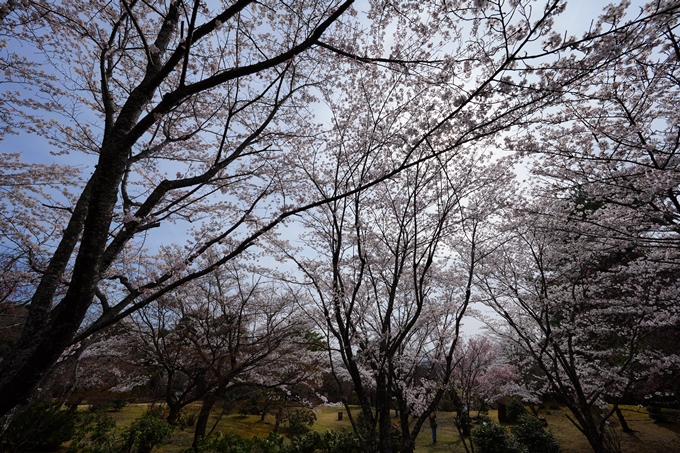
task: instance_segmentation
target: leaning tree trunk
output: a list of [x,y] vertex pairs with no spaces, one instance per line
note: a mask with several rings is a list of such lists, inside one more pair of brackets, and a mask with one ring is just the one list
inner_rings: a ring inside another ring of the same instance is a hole
[[204,398],[196,421],[193,444],[192,445],[195,451],[199,451],[197,449],[199,441],[206,436],[207,427],[212,409],[217,401],[217,396],[213,393],[209,393]]
[[[178,4],[173,2],[154,43],[160,51],[155,58],[157,64],[148,64],[144,78],[131,92],[110,129],[105,134],[100,148],[98,162],[73,211],[72,215],[31,299],[28,318],[18,341],[10,355],[0,363],[0,419],[27,398],[71,344],[91,305],[101,276],[117,253],[105,258],[113,214],[118,198],[118,189],[123,178],[131,149],[146,129],[139,127],[138,119],[163,79],[157,76],[161,68],[160,57],[167,48],[178,22],[180,12]],[[56,296],[71,263],[73,263],[70,282],[63,297]],[[137,135],[130,135],[137,126]]]
[[614,409],[623,431],[628,433],[633,431],[629,426],[626,421],[621,410],[618,405],[619,404],[615,404]]
[[620,453],[613,449],[607,438],[608,434],[603,428],[605,424],[600,424],[593,414],[593,409],[591,405],[584,403],[579,406],[567,403],[567,405],[577,421],[573,420],[571,417],[567,416],[572,423],[587,439],[592,448],[594,453]]

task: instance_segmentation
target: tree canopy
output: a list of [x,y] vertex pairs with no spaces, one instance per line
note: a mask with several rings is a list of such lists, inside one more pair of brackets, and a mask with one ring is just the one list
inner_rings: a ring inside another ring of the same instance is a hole
[[[258,259],[293,260],[300,272],[281,278],[291,295],[288,308],[311,316],[358,392],[365,384],[386,392],[386,401],[399,400],[401,413],[419,416],[415,435],[450,381],[461,319],[471,301],[490,303],[509,324],[495,330],[530,351],[554,390],[578,393],[580,371],[556,367],[567,327],[586,344],[589,355],[570,349],[571,361],[583,359],[594,377],[573,415],[577,418],[598,401],[623,395],[643,379],[638,372],[643,363],[661,371],[677,367],[677,351],[657,352],[652,340],[660,329],[677,329],[679,189],[678,172],[678,2],[657,0],[633,9],[626,3],[608,5],[580,37],[556,25],[567,4],[563,0],[326,1],[68,0],[9,0],[0,6],[1,53],[0,128],[4,136],[30,133],[40,138],[37,162],[27,161],[22,153],[1,148],[0,311],[21,320],[0,347],[0,416],[9,416],[30,397],[61,356],[104,330],[182,294],[235,265],[253,270]],[[390,447],[390,424],[363,407],[369,428],[381,424],[380,448],[373,435],[364,445],[368,452]],[[598,453],[598,422],[578,421]],[[304,226],[305,242],[299,249],[289,242],[294,227]],[[513,180],[519,163],[531,170],[524,187]],[[401,448],[411,449],[409,426],[402,426]]]

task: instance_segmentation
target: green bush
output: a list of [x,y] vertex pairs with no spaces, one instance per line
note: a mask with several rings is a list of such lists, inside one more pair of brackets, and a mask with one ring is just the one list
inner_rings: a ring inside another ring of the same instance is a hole
[[518,419],[528,413],[521,401],[517,399],[513,398],[508,403],[506,406],[506,413],[508,420],[512,423],[516,423],[520,420]]
[[[199,453],[276,453],[280,451],[283,445],[283,437],[271,432],[265,439],[257,436],[249,439],[242,437],[236,434],[229,433],[225,435],[217,432],[217,435],[204,439],[198,444],[196,451]],[[194,449],[189,449],[186,453],[194,453]]]
[[282,453],[314,453],[318,450],[322,443],[321,435],[317,432],[309,432],[303,436],[299,436],[292,439],[290,444],[285,446],[282,450]]
[[281,453],[361,453],[361,448],[356,438],[352,433],[344,432],[327,431],[323,433],[311,432],[303,436],[292,439],[290,444],[286,445],[281,449]]
[[539,418],[529,415],[524,415],[519,418],[517,425],[512,428],[512,433],[517,443],[522,446],[526,453],[559,453],[561,449],[559,444],[555,439],[552,432],[544,429],[543,423]]
[[196,413],[192,412],[193,413],[183,414],[181,421],[186,427],[194,427],[196,424],[197,419],[198,415]]
[[72,433],[68,440],[71,440],[67,453],[148,453],[173,431],[173,427],[163,418],[162,413],[163,408],[158,407],[150,409],[121,433],[116,431],[116,423],[113,417],[104,411],[94,412],[77,412],[78,418]]
[[69,446],[68,453],[115,453],[119,451],[120,447],[117,443],[118,439],[115,432],[116,422],[112,416],[104,412],[94,412],[84,415]]
[[287,431],[288,437],[293,438],[300,436],[310,431],[310,428],[316,420],[316,415],[313,410],[304,408],[306,409],[300,409],[288,414],[284,420],[287,425]]
[[326,431],[323,435],[323,444],[324,448],[321,452],[328,453],[361,453],[361,446],[358,439],[353,432],[348,432]]
[[522,453],[522,449],[517,444],[504,427],[492,422],[485,422],[471,431],[471,438],[474,444],[477,448],[478,453]]
[[7,451],[14,452],[20,450],[26,451],[30,450],[53,451],[57,450],[61,444],[72,439],[75,433],[76,427],[80,414],[75,408],[64,410],[60,402],[47,402],[33,405],[13,420],[0,438],[0,451]]
[[139,453],[148,453],[166,437],[172,433],[173,427],[161,416],[162,408],[158,407],[149,409],[144,415],[123,432],[124,445],[123,446],[123,452],[128,453],[134,452]]
[[477,409],[478,413],[474,418],[477,420],[481,420],[482,416],[488,416],[488,413],[490,409],[489,403],[484,402],[480,404],[480,405]]
[[123,399],[115,399],[111,404],[112,409],[110,409],[114,412],[119,412],[128,405],[127,401]]
[[[359,443],[352,433],[328,431],[324,433],[312,432],[293,438],[289,444],[284,444],[283,437],[271,432],[268,437],[262,438],[257,436],[250,439],[234,434],[223,435],[219,433],[201,441],[197,448],[198,453],[361,453]],[[191,449],[185,453],[195,453]]]

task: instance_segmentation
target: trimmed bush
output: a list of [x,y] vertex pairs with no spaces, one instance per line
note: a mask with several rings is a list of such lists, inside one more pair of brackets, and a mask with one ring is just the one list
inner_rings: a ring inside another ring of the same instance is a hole
[[512,428],[512,433],[517,443],[522,446],[527,453],[559,453],[561,449],[560,445],[555,439],[552,432],[544,429],[542,421],[537,417],[529,415],[524,415],[519,418],[517,425]]
[[522,453],[521,449],[505,428],[493,422],[485,422],[471,431],[471,438],[477,449],[478,453]]
[[665,415],[662,408],[658,406],[650,406],[646,407],[649,417],[655,421],[656,422],[668,422],[668,419]]
[[149,409],[144,415],[123,432],[124,445],[123,452],[130,453],[134,452],[139,453],[150,453],[153,448],[159,444],[167,436],[171,434],[174,428],[165,419],[161,417],[162,408],[158,407]]
[[128,405],[127,401],[123,399],[116,399],[111,403],[112,411],[115,412],[119,412]]
[[361,449],[357,440],[353,434],[348,432],[343,432],[327,431],[323,433],[315,432],[311,432],[303,436],[292,439],[290,444],[286,445],[281,449],[280,453],[361,453]]
[[300,436],[310,431],[310,428],[316,420],[316,415],[313,410],[304,408],[297,410],[287,415],[284,421],[287,423],[287,431],[288,437],[293,438]]
[[[258,436],[248,439],[235,434],[229,433],[225,435],[219,432],[214,436],[201,440],[196,449],[197,453],[274,453],[279,452],[283,444],[283,437],[271,432],[265,439]],[[194,449],[189,449],[185,453],[194,453]]]

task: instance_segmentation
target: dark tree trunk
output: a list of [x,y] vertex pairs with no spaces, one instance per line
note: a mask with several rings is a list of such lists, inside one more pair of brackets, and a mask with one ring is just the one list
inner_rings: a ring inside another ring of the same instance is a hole
[[275,424],[273,432],[278,434],[278,432],[283,414],[283,407],[282,407],[280,408],[279,408],[275,416]]
[[386,379],[379,376],[377,388],[375,393],[376,405],[376,417],[378,418],[379,440],[379,451],[384,452],[392,452],[392,424],[390,415],[391,409],[392,396],[389,388],[390,384],[386,382]]
[[622,412],[619,407],[617,403],[614,407],[615,408],[615,412],[620,423],[623,431],[628,433],[633,431],[628,425],[624,417]]
[[[471,421],[469,413],[466,406],[460,397],[457,392],[453,391],[451,394],[454,408],[456,412],[454,422],[462,436],[469,437],[471,432]],[[499,421],[503,424],[502,417],[504,416],[504,412],[502,413],[500,405],[499,406]]]
[[265,402],[264,406],[261,411],[260,417],[260,421],[263,422],[264,422],[266,415],[269,409],[270,405],[269,399],[268,398]]
[[217,401],[217,397],[212,393],[205,395],[196,421],[193,445],[194,451],[198,451],[198,444],[201,439],[205,438],[207,429],[207,427],[212,409]]
[[[100,162],[92,177],[92,187],[96,187],[88,200],[87,214],[82,225],[83,233],[78,253],[74,265],[72,278],[67,291],[62,300],[50,311],[56,288],[47,284],[43,287],[41,282],[32,298],[29,315],[14,353],[0,369],[0,416],[7,414],[12,408],[21,403],[40,382],[70,344],[94,298],[103,253],[107,242],[113,209],[117,200],[116,192],[123,174],[127,151],[111,147],[100,155]],[[57,268],[54,272],[62,274],[59,264],[55,263]],[[52,268],[52,261],[48,270]]]
[[412,453],[415,449],[415,445],[414,440],[417,436],[417,432],[410,433],[409,430],[411,425],[409,418],[408,409],[405,407],[403,399],[399,403],[403,406],[400,411],[400,418],[401,440],[401,453]]
[[[63,352],[72,342],[93,300],[102,270],[111,262],[105,263],[104,258],[119,187],[123,177],[131,148],[150,126],[138,127],[137,135],[131,134],[136,126],[144,107],[151,98],[162,79],[156,77],[161,66],[149,64],[144,79],[133,89],[102,143],[96,168],[82,193],[59,243],[31,299],[29,316],[21,336],[10,357],[6,357],[0,365],[0,419],[28,397],[57,361]],[[166,49],[179,18],[178,4],[172,4],[164,24],[159,32],[156,43],[162,51]],[[65,294],[55,306],[55,296],[69,262],[73,262],[72,276]],[[80,240],[75,259],[71,260]]]
[[580,405],[567,403],[568,407],[576,419],[576,421],[567,415],[568,419],[572,422],[587,439],[592,448],[594,453],[618,453],[608,446],[606,439],[607,434],[603,429],[604,424],[599,423],[593,413],[593,407],[584,402]]
[[169,424],[174,425],[179,421],[181,410],[184,406],[184,405],[178,402],[173,403],[175,404],[168,404],[168,408],[169,410],[168,415],[166,420]]

